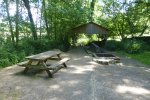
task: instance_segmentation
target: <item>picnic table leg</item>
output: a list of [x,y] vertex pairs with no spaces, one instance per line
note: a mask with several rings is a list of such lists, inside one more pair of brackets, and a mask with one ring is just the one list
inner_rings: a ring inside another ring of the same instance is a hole
[[25,67],[24,71],[23,72],[23,73],[27,73],[27,72],[29,69],[29,67]]
[[53,78],[53,76],[51,72],[50,72],[48,68],[47,70],[47,64],[46,66],[45,62],[42,62],[43,67],[46,68],[45,70],[50,78]]
[[[60,57],[60,54],[57,54],[57,56],[59,59],[59,60],[63,59]],[[63,64],[66,69],[67,67],[67,66],[64,62]]]
[[52,78],[53,78],[53,76],[50,71],[46,69],[46,71],[49,77]]
[[57,54],[57,56],[59,59],[60,61],[61,59],[60,54]]
[[[26,72],[30,69],[28,68],[30,67],[26,66],[23,72],[24,73],[28,73]],[[26,64],[29,65],[33,64],[32,63],[32,61],[30,61]]]
[[64,67],[67,68],[67,67],[66,63],[63,63]]

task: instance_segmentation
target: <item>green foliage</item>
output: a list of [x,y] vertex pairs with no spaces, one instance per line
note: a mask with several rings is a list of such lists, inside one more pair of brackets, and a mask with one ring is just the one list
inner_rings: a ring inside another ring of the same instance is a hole
[[59,45],[58,49],[60,49],[60,50],[65,52],[68,51],[71,45],[70,44],[69,38],[67,36],[60,42],[59,40],[58,44],[59,42],[58,46]]
[[127,45],[127,47],[125,48],[128,53],[139,53],[141,49],[141,44],[137,42],[132,42],[134,43],[129,43],[131,44]]
[[7,58],[3,59],[1,59],[0,62],[0,68],[5,67],[10,65],[9,59]]
[[150,46],[148,44],[141,40],[137,40],[133,39],[135,40],[130,39],[126,39],[122,41],[118,41],[112,40],[106,42],[105,48],[112,51],[118,50],[122,50],[128,53],[132,54],[136,54],[144,51],[145,50],[149,50]]
[[[149,61],[150,54],[150,50],[149,52],[150,48],[150,45],[144,42],[142,38],[141,41],[139,37],[138,39],[137,39],[133,41],[132,41],[129,39],[125,40],[121,42],[122,48],[121,50],[117,51],[118,54],[129,57],[130,58],[136,59],[137,60],[147,65],[150,65],[150,59]],[[126,47],[125,46],[129,47],[126,49],[125,50]]]
[[39,53],[43,51],[46,51],[47,50],[46,45],[47,45],[47,41],[45,40],[37,39],[39,40],[29,40],[28,43],[34,50],[34,53]]
[[23,51],[17,51],[16,54],[18,62],[20,62],[24,60],[25,60],[26,55],[25,52],[26,51],[21,50]]
[[0,51],[0,57],[1,61],[0,63],[0,67],[5,67],[9,65],[15,64],[24,60],[25,60],[25,57],[32,54],[36,54],[39,53],[53,49],[59,49],[63,51],[68,51],[70,47],[70,45],[69,38],[63,38],[63,40],[51,40],[47,38],[43,37],[40,38],[42,39],[34,40],[30,38],[23,38],[19,43],[17,46],[15,46],[9,41],[5,42],[4,45],[1,46]]
[[[144,51],[143,53],[135,54],[131,54],[129,55],[128,53],[128,56],[139,61],[140,61],[145,64],[150,65],[150,59],[149,61],[150,53],[149,51]],[[149,65],[149,67],[150,67],[150,66]]]
[[114,51],[116,50],[120,50],[122,48],[120,42],[121,41],[109,40],[111,41],[107,41],[105,47],[106,49]]
[[9,61],[13,64],[17,63],[18,62],[18,58],[16,54],[14,53],[9,54],[11,53],[8,54]]
[[34,49],[28,42],[29,39],[24,39],[21,41],[20,42],[18,45],[17,49],[18,51],[22,51],[23,50],[24,51],[26,55],[30,55],[34,53]]
[[117,51],[117,54],[120,55],[126,56],[130,58],[135,59],[147,65],[149,65],[149,66],[146,67],[150,67],[150,61],[150,60],[148,60],[150,56],[150,52],[148,51],[144,51],[143,53],[135,54],[130,54],[123,51]]
[[[131,0],[128,2],[125,0],[121,2],[118,0],[103,0],[104,5],[103,8],[102,12],[104,13],[104,18],[100,16],[101,19],[99,19],[102,25],[107,25],[110,30],[110,35],[113,36],[120,36],[122,40],[123,39],[130,36],[133,37],[138,35],[141,36],[149,32],[149,16],[150,10],[149,2],[146,0]],[[102,19],[107,20],[107,24],[106,21],[102,21]]]
[[7,49],[0,49],[0,67],[4,67],[9,65],[14,64],[18,62],[18,58],[16,54],[14,53],[16,52],[12,52],[10,53],[5,50]]
[[135,54],[136,53],[140,53],[142,50],[142,45],[144,45],[144,42],[135,40],[123,40],[125,41],[121,41],[123,42],[121,43],[123,47],[124,50],[128,53]]
[[4,40],[1,36],[0,34],[0,45],[3,45],[4,41]]

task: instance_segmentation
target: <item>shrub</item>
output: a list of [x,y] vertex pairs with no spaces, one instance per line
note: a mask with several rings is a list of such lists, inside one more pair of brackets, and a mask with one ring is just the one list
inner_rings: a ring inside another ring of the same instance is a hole
[[9,59],[7,58],[3,59],[1,59],[0,62],[0,67],[5,67],[10,65]]
[[112,51],[116,50],[120,50],[121,48],[120,41],[110,40],[111,41],[107,41],[105,47],[105,48],[109,50],[114,50]]
[[10,65],[23,61],[25,58],[25,56],[42,52],[56,48],[56,49],[58,48],[63,51],[68,51],[70,46],[70,44],[68,38],[63,38],[62,41],[54,40],[50,39],[52,40],[46,38],[42,38],[37,40],[34,40],[30,38],[23,38],[18,42],[20,43],[16,46],[15,46],[9,41],[7,41],[1,45],[0,50],[0,67],[5,67],[9,65]]
[[124,50],[128,53],[129,53],[133,54],[138,53],[142,51],[142,46],[143,42],[135,40],[125,40],[124,42],[123,40],[123,44],[122,42]]
[[25,57],[25,53],[20,51],[13,51],[12,53],[12,51],[9,47],[9,51],[7,48],[2,48],[4,49],[0,49],[0,67],[6,67],[6,66],[14,64],[20,62],[18,61],[22,61]]
[[10,63],[13,64],[17,63],[18,62],[18,58],[16,54],[14,53],[8,53],[8,58]]
[[26,39],[22,39],[19,43],[17,49],[18,52],[23,51],[24,51],[26,55],[30,55],[34,53],[34,49],[29,42],[31,40],[24,38]]
[[17,55],[16,53],[18,60],[18,62],[25,60],[26,55],[25,52],[26,51],[21,51],[23,52],[17,52]]

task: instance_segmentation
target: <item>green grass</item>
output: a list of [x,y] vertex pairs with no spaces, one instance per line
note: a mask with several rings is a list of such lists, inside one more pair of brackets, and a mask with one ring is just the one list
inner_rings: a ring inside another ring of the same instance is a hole
[[130,58],[135,59],[143,63],[144,64],[149,65],[150,68],[150,51],[144,51],[143,53],[135,54],[129,54],[122,51],[118,51],[116,52],[120,55],[126,56]]

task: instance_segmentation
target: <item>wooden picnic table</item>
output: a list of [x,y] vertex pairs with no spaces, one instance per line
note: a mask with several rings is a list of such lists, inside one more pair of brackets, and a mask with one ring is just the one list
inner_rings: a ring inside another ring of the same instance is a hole
[[[65,62],[69,60],[69,58],[63,58],[63,60],[60,56],[61,52],[60,50],[55,50],[53,51],[49,51],[41,53],[34,55],[32,55],[25,58],[29,60],[25,62],[19,64],[20,66],[24,66],[25,67],[24,72],[25,73],[30,69],[28,68],[33,68],[44,69],[47,73],[49,77],[53,77],[54,72],[55,73],[63,67],[59,65],[64,65],[62,66],[67,67],[65,63]],[[46,64],[47,60],[55,60],[56,62],[51,64],[47,64],[47,62]],[[33,66],[33,62],[37,62],[36,66],[35,63]],[[50,71],[51,70],[53,71]]]

